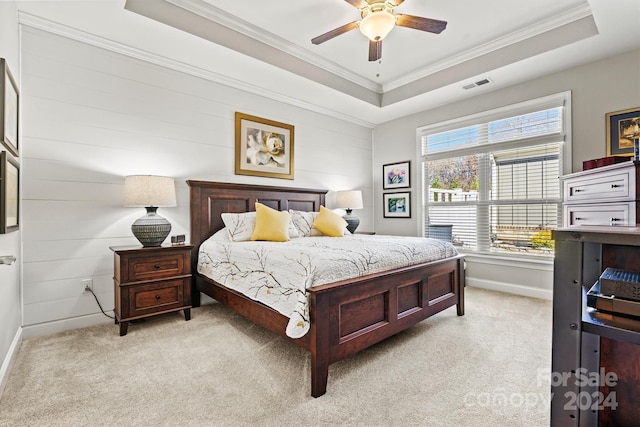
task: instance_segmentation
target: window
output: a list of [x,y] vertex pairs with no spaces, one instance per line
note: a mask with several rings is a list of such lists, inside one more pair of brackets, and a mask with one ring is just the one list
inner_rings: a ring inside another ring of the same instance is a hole
[[557,227],[561,220],[561,191],[559,178],[568,155],[566,112],[570,94],[566,93],[418,129],[421,148],[423,169],[424,237],[441,235],[443,227],[448,228],[450,239],[465,251],[533,256],[553,256],[552,229]]

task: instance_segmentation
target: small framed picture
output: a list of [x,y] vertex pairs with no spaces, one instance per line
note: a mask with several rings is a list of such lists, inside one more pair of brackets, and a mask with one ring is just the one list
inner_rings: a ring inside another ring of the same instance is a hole
[[15,156],[19,156],[18,143],[18,132],[19,92],[15,81],[4,58],[0,58],[0,142]]
[[395,193],[387,193],[383,194],[384,217],[387,218],[411,218],[410,208],[411,210],[410,196],[411,192],[397,192]]
[[410,161],[405,161],[396,163],[388,164],[383,165],[383,189],[410,188]]
[[607,144],[607,156],[632,156],[634,153],[634,141],[640,139],[640,107],[605,114],[606,116],[606,126],[607,132],[606,136]]
[[0,152],[0,234],[8,233],[19,229],[19,163],[6,151]]
[[294,126],[237,112],[235,112],[235,136],[236,140],[235,167],[235,174],[288,179],[294,179]]

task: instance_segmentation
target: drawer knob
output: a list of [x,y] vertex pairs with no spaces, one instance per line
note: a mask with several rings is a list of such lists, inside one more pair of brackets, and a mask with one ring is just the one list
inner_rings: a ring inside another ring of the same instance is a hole
[[620,218],[611,218],[611,222],[618,222],[623,220]]
[[155,269],[160,269],[160,264],[156,264],[155,267]]
[[155,298],[156,300],[160,300],[161,296],[160,295],[156,295]]
[[623,187],[623,185],[613,184],[611,184],[611,188],[618,188]]
[[585,219],[581,217],[575,217],[575,219],[574,217],[575,221],[580,221]]
[[579,189],[574,189],[574,193],[577,193],[582,192],[587,190]]

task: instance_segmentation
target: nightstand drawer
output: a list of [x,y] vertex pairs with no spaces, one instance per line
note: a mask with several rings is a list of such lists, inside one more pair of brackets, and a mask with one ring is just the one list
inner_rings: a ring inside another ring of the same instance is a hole
[[185,301],[184,290],[186,286],[190,286],[190,278],[185,279],[178,279],[152,283],[140,286],[131,286],[127,289],[129,314],[125,317],[136,317],[159,312],[178,309],[185,306]]
[[131,282],[165,278],[188,274],[185,269],[185,257],[179,253],[176,254],[156,255],[145,257],[132,257],[128,259],[128,278],[122,278],[122,282]]

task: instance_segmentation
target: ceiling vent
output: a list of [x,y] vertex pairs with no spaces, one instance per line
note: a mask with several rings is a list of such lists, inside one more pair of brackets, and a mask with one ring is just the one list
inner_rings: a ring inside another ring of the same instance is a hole
[[484,79],[468,84],[464,86],[463,85],[463,89],[467,90],[480,86],[490,83],[491,83],[491,80],[487,78],[484,78]]

